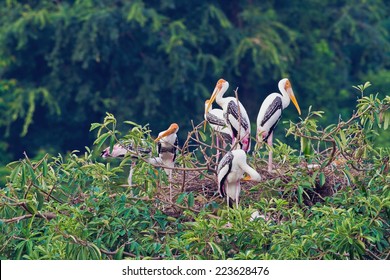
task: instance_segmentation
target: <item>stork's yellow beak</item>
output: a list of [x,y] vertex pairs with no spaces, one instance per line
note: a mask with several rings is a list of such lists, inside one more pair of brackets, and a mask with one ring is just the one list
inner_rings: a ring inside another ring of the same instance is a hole
[[204,115],[205,113],[204,127],[204,131],[206,130],[207,120],[206,121],[206,116],[210,109],[211,104],[209,99],[208,98],[205,102],[205,111]]
[[179,128],[179,127],[176,123],[172,123],[174,124],[171,124],[169,128],[158,136],[154,141],[157,142],[164,137],[168,136],[174,133],[176,133]]
[[207,113],[209,111],[212,104],[215,100],[218,93],[221,90],[221,86],[218,84],[217,84],[207,105],[205,112]]
[[246,176],[241,180],[246,181],[250,181],[253,179],[248,175]]
[[207,107],[206,108],[206,112],[208,112],[209,111],[212,104],[215,100],[218,94],[222,89],[222,84],[226,82],[224,79],[219,79],[214,90],[210,99]]
[[289,87],[288,89],[287,87],[287,92],[290,98],[297,110],[299,114],[300,115],[301,115],[301,111],[297,101],[295,97],[294,93],[291,87]]

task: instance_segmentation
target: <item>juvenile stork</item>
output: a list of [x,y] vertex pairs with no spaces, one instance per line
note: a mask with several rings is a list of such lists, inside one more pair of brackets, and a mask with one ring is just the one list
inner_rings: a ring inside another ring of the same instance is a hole
[[301,115],[301,111],[294,94],[290,81],[286,78],[279,81],[278,86],[280,93],[272,93],[266,97],[261,106],[258,114],[257,121],[257,128],[256,139],[257,143],[267,141],[268,145],[270,146],[268,164],[268,171],[271,172],[272,170],[272,150],[273,132],[281,117],[282,111],[284,109],[290,104],[290,100],[292,101],[298,111],[299,115]]
[[243,105],[239,101],[237,104],[237,99],[234,97],[227,97],[223,98],[224,93],[226,92],[229,86],[229,83],[223,79],[219,79],[213,92],[208,105],[206,108],[206,112],[208,111],[214,101],[220,106],[222,107],[223,114],[226,122],[232,134],[232,145],[234,145],[236,141],[239,141],[239,147],[246,152],[249,152],[251,143],[250,133],[251,133],[250,123],[248,115]]
[[222,198],[226,196],[228,207],[232,207],[232,202],[235,202],[236,208],[238,208],[239,201],[239,197],[241,189],[240,181],[242,178],[244,173],[247,173],[247,176],[243,179],[246,181],[250,180],[259,182],[262,179],[259,173],[247,164],[246,159],[246,155],[245,151],[241,149],[237,149],[229,152],[225,154],[218,166],[217,172],[219,192]]

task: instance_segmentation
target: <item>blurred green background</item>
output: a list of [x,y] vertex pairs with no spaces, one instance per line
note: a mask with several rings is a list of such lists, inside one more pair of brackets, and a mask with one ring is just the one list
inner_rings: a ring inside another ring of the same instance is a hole
[[[351,87],[369,81],[374,85],[368,89],[370,93],[380,92],[380,96],[388,95],[390,86],[390,6],[384,1],[347,0],[215,1],[192,1],[170,0],[163,1],[121,0],[32,0],[28,1],[6,0],[0,4],[0,167],[23,156],[24,150],[32,157],[48,152],[54,155],[72,150],[84,150],[84,146],[91,146],[95,136],[89,129],[91,122],[102,122],[106,112],[112,112],[120,123],[128,119],[143,124],[149,123],[154,135],[168,127],[172,121],[180,125],[180,138],[182,142],[191,128],[191,119],[196,124],[203,120],[204,100],[209,98],[218,78],[229,80],[230,88],[226,95],[233,95],[233,89],[239,86],[239,97],[249,113],[254,130],[258,111],[263,100],[267,95],[278,90],[277,83],[283,77],[289,77],[304,116],[311,104],[313,110],[325,110],[324,126],[350,117],[359,93]],[[283,114],[283,120],[298,120],[298,113],[291,105]],[[380,134],[377,145],[389,146],[389,132]],[[276,132],[276,137],[283,140],[285,132],[281,123]]]

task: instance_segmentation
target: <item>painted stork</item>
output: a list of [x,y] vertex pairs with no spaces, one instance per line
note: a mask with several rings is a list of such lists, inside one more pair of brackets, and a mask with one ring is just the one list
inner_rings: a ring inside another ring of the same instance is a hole
[[[258,114],[257,121],[257,128],[256,139],[258,143],[263,141],[267,141],[268,145],[272,146],[273,136],[273,132],[281,117],[282,111],[284,109],[290,104],[290,100],[292,101],[298,111],[299,115],[301,114],[301,111],[294,94],[290,81],[286,78],[279,81],[278,86],[280,93],[272,93],[266,97],[261,106]],[[270,147],[268,165],[268,171],[271,172],[272,170],[272,148]]]
[[219,134],[216,139],[217,149],[217,161],[218,163],[219,153],[219,136],[221,136],[224,144],[223,145],[224,149],[226,147],[226,143],[231,143],[232,141],[232,134],[230,130],[227,126],[225,119],[223,115],[223,111],[220,109],[213,109],[211,103],[209,107],[210,100],[209,99],[205,101],[205,110],[204,117],[205,121],[209,123],[213,130]]
[[178,144],[178,140],[177,133],[180,127],[176,123],[172,123],[168,129],[159,133],[158,137],[154,141],[158,143],[158,151],[159,157],[162,161],[163,165],[169,167],[165,169],[165,171],[169,177],[170,185],[170,201],[172,201],[172,185],[171,181],[172,177],[172,169],[174,166]]
[[247,157],[245,151],[241,149],[237,149],[229,152],[225,154],[218,166],[217,172],[219,192],[222,198],[226,196],[228,206],[232,207],[232,201],[235,201],[236,206],[238,209],[239,197],[241,188],[240,183],[244,173],[247,173],[248,176],[244,178],[245,181],[250,180],[259,182],[262,179],[259,173],[247,164],[246,159]]
[[223,79],[219,79],[214,90],[210,99],[209,105],[206,107],[206,111],[208,111],[214,101],[221,106],[227,124],[232,134],[232,145],[234,145],[235,141],[239,141],[240,147],[242,149],[246,152],[249,152],[251,143],[250,133],[251,133],[250,123],[248,115],[243,105],[239,101],[237,105],[236,97],[227,97],[223,98],[224,93],[226,92],[229,86],[229,83]]
[[[129,154],[134,159],[139,158],[139,156],[151,155],[151,150],[150,148],[138,147],[135,149],[132,144],[125,145],[120,143],[116,143],[118,144],[115,144],[110,153],[110,147],[108,147],[102,151],[101,156],[101,157],[106,158],[113,157],[111,158],[124,157]],[[132,181],[133,169],[135,165],[135,161],[134,160],[131,164],[128,179],[128,185],[132,187]],[[162,163],[162,161],[157,158],[149,157],[145,159],[147,160],[146,161],[154,165]]]

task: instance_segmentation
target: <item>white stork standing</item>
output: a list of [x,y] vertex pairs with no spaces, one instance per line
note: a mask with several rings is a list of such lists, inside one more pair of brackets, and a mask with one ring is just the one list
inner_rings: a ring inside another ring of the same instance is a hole
[[246,159],[246,153],[242,149],[238,149],[229,152],[225,154],[218,166],[217,172],[218,182],[218,186],[220,195],[227,198],[227,203],[228,207],[233,205],[232,204],[231,200],[236,202],[235,203],[238,209],[239,197],[241,189],[240,182],[245,172],[248,176],[243,179],[246,180],[250,180],[259,182],[262,179],[259,173],[247,164]]
[[239,101],[237,105],[236,97],[229,97],[223,98],[224,93],[226,92],[229,86],[229,83],[223,79],[219,79],[214,90],[212,95],[208,106],[205,111],[208,111],[210,106],[215,100],[222,108],[225,119],[227,124],[231,131],[233,140],[232,145],[234,145],[235,141],[239,141],[240,147],[242,149],[246,152],[249,152],[251,143],[250,133],[251,133],[250,123],[248,115],[243,105]]
[[158,137],[154,141],[158,143],[158,151],[159,157],[162,161],[163,165],[169,167],[165,169],[165,171],[169,177],[170,185],[169,184],[170,190],[170,201],[172,201],[172,185],[171,181],[172,177],[172,169],[174,166],[178,144],[178,140],[177,133],[180,127],[176,123],[172,123],[168,129],[159,133]]
[[212,108],[212,104],[209,105],[210,101],[209,99],[205,101],[205,108],[204,119],[209,123],[213,130],[220,134],[216,136],[218,137],[216,139],[217,149],[217,162],[218,164],[219,152],[219,136],[223,137],[222,138],[223,144],[224,149],[226,147],[226,143],[231,143],[232,141],[232,133],[229,128],[228,129],[223,113],[224,112],[220,109],[214,109]]
[[[284,109],[289,105],[291,100],[297,109],[300,116],[301,111],[294,94],[290,81],[286,78],[279,81],[278,86],[280,93],[272,93],[266,97],[261,106],[258,114],[257,121],[257,129],[256,138],[257,142],[267,141],[268,145],[272,146],[273,132],[281,117],[282,111]],[[268,165],[268,171],[271,172],[272,170],[272,148],[270,146]]]

